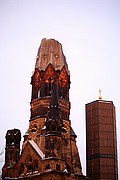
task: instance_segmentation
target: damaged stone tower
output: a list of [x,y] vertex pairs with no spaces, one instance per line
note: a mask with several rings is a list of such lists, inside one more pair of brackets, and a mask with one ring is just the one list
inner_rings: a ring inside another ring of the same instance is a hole
[[[21,135],[18,129],[8,130],[6,137],[6,149],[5,164],[2,170],[2,176],[3,178],[7,177],[20,179],[47,180],[57,180],[62,179],[66,180],[73,179],[73,180],[78,179],[87,179],[83,175],[78,150],[76,143],[76,135],[74,131],[71,126],[71,122],[69,117],[70,113],[69,91],[70,87],[70,75],[66,61],[66,59],[63,53],[61,44],[57,41],[52,39],[43,39],[40,46],[38,50],[34,72],[31,79],[32,90],[31,101],[31,116],[29,122],[29,126],[28,130],[24,136],[24,140],[21,153],[20,152],[20,145]],[[17,142],[16,140],[16,136],[18,136]],[[16,152],[16,155],[13,153]]]

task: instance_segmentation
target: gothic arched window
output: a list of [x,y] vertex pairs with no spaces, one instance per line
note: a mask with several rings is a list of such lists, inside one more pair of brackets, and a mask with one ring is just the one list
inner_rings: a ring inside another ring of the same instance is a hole
[[60,171],[60,164],[56,164],[56,170]]
[[24,163],[21,163],[20,168],[20,174],[23,174],[24,172]]
[[50,169],[50,164],[46,164],[46,170]]
[[53,80],[49,77],[46,81],[45,83],[46,85],[46,96],[50,96],[51,95],[52,85],[53,84]]
[[10,150],[10,160],[12,160],[12,150]]
[[27,168],[27,172],[32,172],[33,170],[32,160],[31,156],[28,156],[26,162]]
[[41,97],[41,88],[39,88],[38,93],[38,98]]
[[33,171],[38,171],[38,161],[36,160],[34,160],[33,165]]
[[56,131],[56,127],[54,123],[52,126],[52,131]]

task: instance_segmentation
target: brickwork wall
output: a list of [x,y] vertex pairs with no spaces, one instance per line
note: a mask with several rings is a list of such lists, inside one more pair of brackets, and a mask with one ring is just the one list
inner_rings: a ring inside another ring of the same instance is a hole
[[115,109],[113,103],[110,101],[103,101],[99,100],[88,104],[86,106],[86,146],[87,166],[87,175],[95,180],[97,179],[100,180],[116,180],[118,179],[117,170],[117,151],[116,130]]

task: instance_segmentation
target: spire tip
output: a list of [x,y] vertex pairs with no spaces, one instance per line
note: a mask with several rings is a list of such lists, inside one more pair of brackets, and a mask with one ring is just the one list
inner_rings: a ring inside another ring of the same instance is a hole
[[100,101],[102,98],[101,93],[101,89],[99,89],[99,97],[98,97]]

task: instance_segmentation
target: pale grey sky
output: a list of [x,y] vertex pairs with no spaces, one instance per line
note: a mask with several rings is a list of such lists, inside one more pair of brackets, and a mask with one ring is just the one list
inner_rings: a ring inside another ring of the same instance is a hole
[[66,57],[71,76],[71,88],[70,92],[71,110],[71,120],[73,128],[77,135],[77,142],[84,174],[85,174],[85,157],[86,153],[85,146],[85,104],[98,99],[98,91],[100,87],[102,90],[102,95],[104,100],[112,100],[116,106],[117,128],[118,146],[120,146],[120,76],[120,0],[43,0],[0,0],[0,79],[1,86],[0,91],[0,119],[1,123],[0,134],[0,150],[5,147],[5,134],[8,129],[17,128],[21,130],[23,136],[29,125],[30,110],[31,86],[30,84],[32,73],[34,69],[37,52],[39,46],[42,38],[53,38],[62,43],[64,53]]

